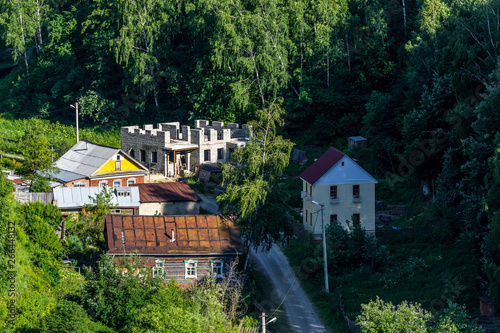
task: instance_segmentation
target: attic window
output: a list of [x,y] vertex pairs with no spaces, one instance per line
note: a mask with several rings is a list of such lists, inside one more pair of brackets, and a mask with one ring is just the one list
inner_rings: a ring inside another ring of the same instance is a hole
[[120,197],[130,197],[131,195],[131,191],[129,190],[121,190],[117,191],[117,196]]
[[341,166],[344,166],[344,162],[341,162]]

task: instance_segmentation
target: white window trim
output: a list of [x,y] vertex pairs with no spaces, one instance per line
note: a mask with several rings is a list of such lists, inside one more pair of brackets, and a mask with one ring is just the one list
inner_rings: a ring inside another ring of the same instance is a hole
[[165,260],[157,260],[159,259],[155,260],[155,264],[156,266],[152,268],[153,279],[154,278],[158,276],[160,277],[164,276],[165,272]]
[[105,181],[100,181],[99,183],[99,187],[103,188],[107,188],[108,186],[108,181],[104,180]]
[[[215,278],[223,278],[224,270],[224,264],[222,260],[212,260],[211,263],[211,268],[212,276]],[[214,270],[215,267],[220,267],[220,274],[213,274],[215,273]]]
[[[122,180],[120,179],[115,179],[117,180],[113,180],[113,187],[122,187]],[[117,186],[116,184],[119,182],[119,183]]]
[[134,178],[131,178],[127,179],[127,187],[131,185],[132,184],[136,184],[136,179]]
[[72,183],[73,187],[86,187],[86,182],[82,181],[77,181],[79,182],[74,182]]
[[[185,279],[197,279],[197,260],[184,260],[185,268]],[[194,270],[194,274],[189,274],[189,269],[193,267],[189,265],[194,263]]]

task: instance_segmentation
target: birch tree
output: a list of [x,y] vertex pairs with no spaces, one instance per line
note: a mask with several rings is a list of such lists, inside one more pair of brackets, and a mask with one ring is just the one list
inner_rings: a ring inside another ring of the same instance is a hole
[[[156,56],[156,44],[161,26],[168,18],[167,1],[161,0],[119,0],[117,6],[121,18],[119,34],[117,38],[110,43],[115,53],[117,63],[124,63],[128,68],[132,77],[132,82],[139,85],[145,98],[152,90],[154,99],[155,106],[159,108],[157,80],[158,76],[159,63]],[[144,99],[141,103],[143,107],[145,103]]]
[[281,101],[274,101],[269,107],[258,111],[258,120],[252,123],[253,136],[245,148],[236,150],[232,155],[232,162],[223,165],[223,182],[227,187],[226,192],[218,196],[217,201],[223,214],[237,214],[240,227],[249,242],[256,246],[263,244],[270,245],[279,238],[282,231],[288,236],[291,231],[291,225],[286,213],[287,208],[283,200],[283,195],[280,189],[280,179],[285,168],[288,164],[293,143],[284,139],[277,134],[278,127],[284,124],[282,118],[284,111],[281,106]]

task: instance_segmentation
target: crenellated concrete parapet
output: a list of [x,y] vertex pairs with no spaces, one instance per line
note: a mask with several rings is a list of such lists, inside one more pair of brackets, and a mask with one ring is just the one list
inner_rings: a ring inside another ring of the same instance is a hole
[[223,163],[228,161],[230,154],[235,148],[244,147],[251,134],[251,127],[245,124],[240,127],[237,123],[227,123],[216,121],[196,120],[194,128],[175,122],[158,123],[156,128],[151,123],[143,126],[127,126],[121,128],[121,146],[124,151],[130,154],[143,165],[154,168],[155,172],[161,172],[170,175],[177,174],[181,169],[193,171],[198,166],[204,163]]

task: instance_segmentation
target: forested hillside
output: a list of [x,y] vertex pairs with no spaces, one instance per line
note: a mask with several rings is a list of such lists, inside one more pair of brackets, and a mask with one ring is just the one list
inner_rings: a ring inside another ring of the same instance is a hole
[[352,153],[380,181],[376,192],[384,201],[411,200],[422,184],[428,184],[434,208],[429,224],[447,230],[446,239],[471,249],[481,269],[474,290],[500,300],[500,134],[500,49],[500,0],[197,0],[93,0],[30,0],[20,1],[0,0],[0,113],[16,119],[34,117],[73,125],[75,112],[69,105],[79,101],[82,126],[113,130],[120,126],[169,121],[192,122],[195,118],[243,123],[255,119],[257,111],[282,98],[286,113],[283,134],[301,147],[310,145],[345,149],[347,136],[362,135],[368,139],[369,148]]

